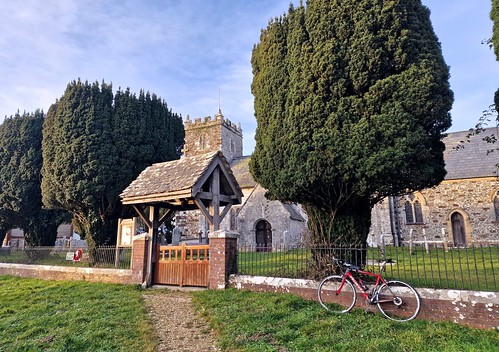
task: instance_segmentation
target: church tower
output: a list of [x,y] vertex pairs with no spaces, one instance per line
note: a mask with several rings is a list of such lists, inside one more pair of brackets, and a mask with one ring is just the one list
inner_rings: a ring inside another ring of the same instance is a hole
[[192,122],[188,115],[184,123],[185,133],[185,142],[183,152],[183,156],[193,156],[219,150],[222,152],[229,163],[235,159],[243,156],[243,138],[240,124],[236,125],[222,115],[220,110],[213,118],[209,116],[203,119],[197,118]]
[[[220,110],[213,118],[209,116],[202,118],[197,118],[192,122],[188,115],[184,122],[185,136],[183,151],[183,157],[189,157],[216,151],[221,151],[229,163],[233,160],[243,156],[243,138],[240,124],[236,125],[222,115]],[[175,224],[180,229],[183,238],[188,240],[197,239],[199,234],[203,237],[203,241],[206,241],[206,235],[208,231],[208,224],[202,214],[197,210],[189,211],[178,211],[175,216]]]

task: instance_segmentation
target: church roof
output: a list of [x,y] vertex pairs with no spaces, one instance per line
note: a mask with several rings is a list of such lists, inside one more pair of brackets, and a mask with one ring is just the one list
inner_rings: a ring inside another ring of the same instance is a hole
[[476,135],[468,137],[471,131],[466,131],[450,133],[443,140],[446,146],[444,156],[447,174],[445,178],[447,180],[486,177],[499,176],[497,166],[499,162],[499,152],[497,143],[493,144],[485,142],[484,137],[489,137],[493,135],[498,136],[499,129],[494,127],[485,129],[484,131]]
[[[123,204],[146,204],[160,202],[164,202],[174,206],[179,206],[180,203],[185,204],[200,193],[205,193],[204,186],[206,179],[216,166],[221,166],[221,193],[234,198],[235,203],[240,203],[240,198],[242,194],[236,179],[231,171],[228,163],[223,155],[220,151],[187,157],[172,161],[154,164],[145,169],[121,194]],[[239,197],[239,201],[235,200]]]
[[253,188],[257,183],[252,176],[249,170],[249,163],[252,156],[245,156],[232,160],[230,165],[231,169],[239,184],[241,188]]
[[290,215],[290,218],[294,220],[301,221],[306,221],[296,208],[296,206],[292,204],[283,203],[284,208],[287,210]]

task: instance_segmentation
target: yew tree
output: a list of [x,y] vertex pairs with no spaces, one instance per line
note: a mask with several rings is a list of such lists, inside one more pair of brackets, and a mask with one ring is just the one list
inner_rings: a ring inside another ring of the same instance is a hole
[[169,109],[164,101],[153,94],[141,92],[139,97],[121,89],[113,96],[112,86],[105,83],[84,83],[79,80],[69,83],[64,95],[50,107],[46,117],[43,132],[43,172],[42,187],[43,201],[48,207],[65,209],[71,213],[78,229],[87,240],[92,249],[95,245],[111,243],[116,239],[117,219],[123,216],[123,208],[120,201],[119,195],[127,185],[131,183],[145,167],[157,162],[177,159],[179,147],[183,140],[184,133],[181,119]]
[[262,30],[259,43],[254,47],[252,55],[254,107],[257,121],[256,144],[250,166],[255,179],[267,189],[269,196],[279,200],[300,203],[307,212],[314,245],[354,246],[365,245],[370,226],[372,206],[385,197],[420,190],[438,184],[445,176],[443,133],[451,124],[450,114],[453,98],[449,85],[449,70],[443,58],[440,45],[430,22],[430,11],[417,0],[393,0],[389,1],[367,0],[311,0],[297,7],[290,6],[287,13],[270,21],[266,29]]
[[44,113],[38,110],[34,113],[25,113],[7,117],[0,126],[0,240],[3,240],[6,231],[14,226],[23,229],[26,243],[30,246],[40,246],[53,245],[56,238],[58,225],[63,221],[65,212],[43,208],[41,192],[42,142],[42,129],[44,118]]
[[[499,0],[492,0],[492,8],[490,13],[490,17],[493,22],[493,33],[491,41],[495,52],[496,60],[499,61]],[[495,93],[495,97],[494,101],[496,113],[499,112],[499,88]],[[499,126],[499,116],[496,116],[496,121]]]

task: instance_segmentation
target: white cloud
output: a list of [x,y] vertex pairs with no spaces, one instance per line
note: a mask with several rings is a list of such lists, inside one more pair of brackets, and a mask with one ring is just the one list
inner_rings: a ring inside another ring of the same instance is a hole
[[[221,105],[224,115],[235,123],[241,123],[245,140],[245,152],[251,153],[256,122],[253,113],[253,97],[250,91],[252,77],[250,61],[253,45],[258,42],[261,29],[267,26],[269,19],[280,15],[287,11],[289,0],[270,1],[266,0],[189,0],[167,1],[113,0],[105,1],[83,0],[2,0],[0,7],[0,116],[13,114],[18,110],[34,111],[37,107],[45,110],[62,95],[67,84],[75,79],[112,82],[114,89],[130,87],[133,93],[143,89],[160,95],[174,111],[193,118],[214,115],[218,108],[218,89],[221,88]],[[453,130],[467,129],[474,126],[475,120],[490,103],[499,78],[499,63],[495,62],[491,51],[479,42],[491,34],[492,23],[488,18],[489,2],[462,0],[422,0],[432,10],[432,19],[437,35],[441,41],[445,59],[451,67],[451,87],[455,93],[455,103],[452,113],[454,120]]]

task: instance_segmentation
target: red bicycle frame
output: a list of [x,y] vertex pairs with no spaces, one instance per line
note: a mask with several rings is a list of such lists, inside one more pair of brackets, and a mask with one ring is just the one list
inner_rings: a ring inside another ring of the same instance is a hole
[[[353,270],[349,267],[343,275],[342,274],[343,278],[341,284],[337,290],[336,295],[340,293],[344,285],[346,280],[349,279],[356,287],[359,291],[366,299],[371,301],[373,297],[375,297],[374,293],[378,290],[376,289],[382,284],[387,282],[379,273],[375,273],[358,269]],[[359,274],[367,276],[371,276],[376,278],[374,285],[374,289],[370,292],[365,288],[364,283],[361,279],[357,280],[352,273],[352,271]]]

